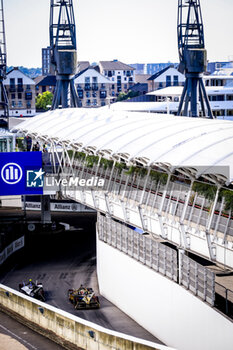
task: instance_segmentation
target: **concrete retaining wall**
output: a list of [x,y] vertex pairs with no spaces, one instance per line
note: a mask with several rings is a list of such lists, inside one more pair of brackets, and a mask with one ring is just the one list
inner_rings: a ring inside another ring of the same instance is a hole
[[145,350],[149,349],[166,350],[170,350],[167,347],[150,342],[142,340],[109,330],[99,326],[56,308],[26,296],[19,292],[0,284],[0,308],[44,335],[66,347],[68,349],[103,350],[114,350],[118,349],[123,350]]
[[205,303],[182,287],[130,257],[105,243],[101,241],[97,238],[97,270],[100,293],[126,313],[138,323],[165,343],[180,350],[232,350],[233,338],[233,323],[217,311]]

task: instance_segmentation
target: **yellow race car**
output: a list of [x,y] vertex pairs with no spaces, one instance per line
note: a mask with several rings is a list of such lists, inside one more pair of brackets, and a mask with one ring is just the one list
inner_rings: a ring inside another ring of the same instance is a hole
[[77,309],[96,309],[100,307],[100,304],[98,296],[96,296],[92,288],[87,288],[82,285],[81,285],[79,289],[69,289],[68,292],[68,297],[70,301],[74,306]]

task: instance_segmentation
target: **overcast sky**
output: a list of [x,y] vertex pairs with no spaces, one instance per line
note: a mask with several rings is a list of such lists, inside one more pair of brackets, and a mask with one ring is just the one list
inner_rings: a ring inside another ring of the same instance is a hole
[[[75,11],[76,26],[77,32],[78,60],[87,60],[91,62],[97,62],[101,60],[108,60],[117,59],[127,63],[178,62],[176,25],[177,27],[177,8],[178,0],[73,0]],[[49,22],[50,0],[4,0],[5,19],[8,59],[8,66],[41,67],[41,48],[49,46]],[[233,59],[233,0],[201,0],[202,11],[205,31],[205,41],[209,60],[212,61]]]

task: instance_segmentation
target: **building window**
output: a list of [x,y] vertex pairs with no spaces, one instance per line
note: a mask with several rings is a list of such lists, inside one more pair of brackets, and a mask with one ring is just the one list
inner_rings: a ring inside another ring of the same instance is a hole
[[12,101],[12,108],[15,108],[15,101]]
[[103,101],[101,101],[101,106],[105,106],[105,102]]
[[83,97],[83,90],[80,90],[80,89],[76,92],[78,93],[78,96],[81,100]]
[[25,95],[25,99],[28,100],[32,100],[32,92],[26,92]]
[[159,88],[158,86],[159,89],[163,88],[163,83],[161,81],[159,84]]
[[171,85],[171,76],[166,76],[166,87],[172,86]]
[[106,98],[106,94],[107,96],[106,92],[107,91],[100,91],[100,98]]
[[14,100],[15,98],[15,93],[11,94],[11,99]]
[[115,87],[115,84],[112,84],[112,88],[114,91]]
[[112,75],[112,71],[108,71],[108,77],[112,77],[113,73]]
[[105,89],[105,84],[103,82],[101,85],[101,89]]
[[174,86],[178,86],[179,82],[178,80],[178,76],[176,75],[174,75]]
[[22,101],[18,101],[18,107],[22,107]]
[[86,102],[86,106],[90,106],[91,104],[91,100],[89,98]]
[[97,93],[95,91],[92,93],[92,97],[97,97]]
[[31,109],[29,108],[31,108],[31,103],[29,102],[27,102],[27,108]]
[[16,90],[15,85],[15,79],[14,78],[10,78],[10,92],[15,92],[15,88]]
[[115,91],[112,91],[112,96],[115,96]]
[[127,78],[125,76],[124,81],[127,81]]
[[77,89],[82,89],[81,84],[77,84]]
[[90,77],[85,77],[85,90],[88,91],[91,89],[90,81]]
[[233,95],[227,95],[226,97],[227,101],[233,101]]
[[86,93],[86,97],[89,98],[90,96],[90,92],[88,90]]
[[18,93],[18,99],[22,99],[22,93]]
[[127,84],[124,84],[124,88],[126,91],[127,87]]
[[92,81],[93,83],[97,83],[97,77],[92,77]]
[[97,106],[97,99],[93,99],[93,106]]
[[26,90],[31,90],[31,86],[30,85],[26,85]]

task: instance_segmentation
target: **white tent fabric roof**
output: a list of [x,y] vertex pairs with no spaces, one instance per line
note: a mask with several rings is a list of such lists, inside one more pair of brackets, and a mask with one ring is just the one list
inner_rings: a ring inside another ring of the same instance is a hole
[[233,122],[224,120],[213,120],[182,117],[177,117],[170,115],[139,112],[119,111],[104,108],[94,109],[81,109],[71,109],[50,111],[29,119],[15,128],[35,138],[40,138],[48,141],[63,142],[85,150],[91,150],[96,153],[100,152],[109,157],[114,156],[119,156],[129,161],[139,161],[145,165],[164,165],[164,167],[193,169],[195,173],[208,173],[209,175],[226,176],[225,168],[215,168],[229,166],[230,174],[227,182],[233,182]]

